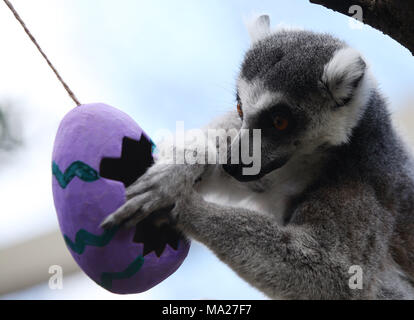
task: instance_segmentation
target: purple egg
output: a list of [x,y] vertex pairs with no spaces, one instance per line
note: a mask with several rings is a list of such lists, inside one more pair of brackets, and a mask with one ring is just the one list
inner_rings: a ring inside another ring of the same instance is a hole
[[91,104],[78,107],[67,114],[61,123],[56,137],[53,154],[53,195],[61,231],[72,255],[80,267],[92,280],[113,293],[128,294],[144,292],[163,281],[178,269],[188,254],[190,243],[169,224],[158,225],[153,221],[158,217],[169,214],[166,210],[158,212],[132,229],[120,228],[104,230],[98,226],[110,214],[126,202],[125,189],[134,182],[152,165],[154,146],[151,140],[136,123],[126,114],[105,104]]

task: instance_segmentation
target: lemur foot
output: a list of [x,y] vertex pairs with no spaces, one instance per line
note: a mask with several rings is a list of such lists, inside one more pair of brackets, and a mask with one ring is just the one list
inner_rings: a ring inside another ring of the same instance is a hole
[[101,225],[102,228],[108,229],[122,224],[128,227],[133,227],[154,212],[166,208],[173,207],[177,200],[191,192],[194,182],[194,178],[186,173],[185,166],[181,165],[177,165],[155,164],[135,183],[127,189],[126,194],[127,198],[127,202],[115,212],[106,218]]

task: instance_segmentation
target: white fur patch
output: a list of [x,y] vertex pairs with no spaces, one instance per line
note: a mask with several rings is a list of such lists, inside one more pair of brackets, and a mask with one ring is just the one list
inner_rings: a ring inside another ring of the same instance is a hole
[[354,89],[351,85],[365,73],[365,67],[362,66],[361,62],[362,58],[359,52],[351,48],[344,48],[337,51],[329,63],[325,66],[322,81],[328,88],[336,102],[340,102],[341,100],[345,99],[351,95]]
[[270,21],[270,19],[268,15],[256,15],[245,20],[245,23],[248,30],[249,35],[253,44],[263,39],[271,34]]
[[272,172],[265,177],[253,183],[254,184],[264,183],[265,187],[264,192],[258,193],[253,191],[251,187],[251,183],[241,183],[232,178],[222,171],[221,167],[216,167],[197,187],[197,191],[201,193],[206,201],[216,203],[221,205],[242,208],[252,210],[256,212],[275,217],[279,224],[282,225],[285,213],[291,198],[303,192],[319,173],[321,161],[318,154],[312,155],[298,155],[290,160],[286,166]]
[[247,81],[241,77],[238,82],[238,90],[239,96],[243,104],[243,110],[246,117],[252,114],[256,114],[259,110],[282,101],[283,101],[283,95],[278,92],[272,92],[266,89],[261,81],[257,80]]
[[[361,65],[362,55],[354,49],[350,48],[345,48],[337,51],[331,60],[325,67],[322,80],[330,91],[337,103],[352,95],[352,98],[347,105],[334,110],[325,115],[323,126],[322,135],[320,139],[333,145],[339,145],[348,142],[353,130],[358,123],[362,116],[371,93],[376,84],[368,65],[364,69]],[[361,77],[363,76],[361,81],[356,89],[352,86],[355,81]]]

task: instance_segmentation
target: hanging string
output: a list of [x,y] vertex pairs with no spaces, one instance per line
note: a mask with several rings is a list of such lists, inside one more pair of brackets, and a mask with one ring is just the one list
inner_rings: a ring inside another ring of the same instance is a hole
[[26,33],[37,48],[41,54],[60,82],[69,95],[71,99],[75,102],[77,106],[80,106],[81,104],[73,92],[62,78],[55,67],[53,65],[36,40],[30,31],[9,0],[3,0],[5,3],[7,5],[23,28]]

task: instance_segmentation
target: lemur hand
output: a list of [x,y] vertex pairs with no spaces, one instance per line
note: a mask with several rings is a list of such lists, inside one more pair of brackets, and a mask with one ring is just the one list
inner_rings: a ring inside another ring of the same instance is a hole
[[188,165],[162,164],[155,164],[134,184],[126,190],[127,202],[115,212],[105,219],[101,226],[104,228],[111,228],[124,223],[127,227],[133,227],[148,216],[153,212],[162,209],[174,206],[177,200],[181,197],[185,197],[192,189],[196,179],[198,178],[197,171],[197,167],[190,168]]

